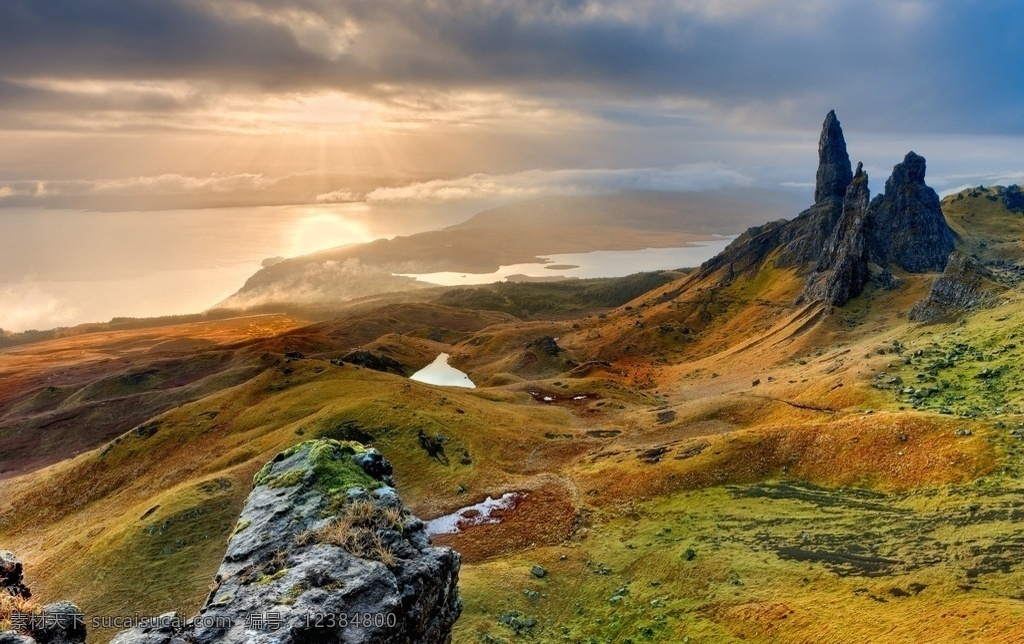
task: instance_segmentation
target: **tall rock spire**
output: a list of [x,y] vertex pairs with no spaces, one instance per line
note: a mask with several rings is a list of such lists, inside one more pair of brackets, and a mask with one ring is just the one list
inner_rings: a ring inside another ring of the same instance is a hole
[[853,177],[850,161],[842,129],[834,111],[832,109],[827,115],[823,124],[818,146],[819,162],[816,178],[815,203],[820,203],[833,197],[842,199],[845,195]]

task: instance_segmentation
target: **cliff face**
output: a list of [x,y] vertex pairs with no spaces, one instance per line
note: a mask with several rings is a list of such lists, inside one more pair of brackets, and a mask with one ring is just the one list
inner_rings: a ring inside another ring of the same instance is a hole
[[868,177],[859,163],[856,173],[845,194],[842,215],[824,249],[814,272],[809,276],[802,298],[811,301],[821,300],[837,305],[841,305],[860,294],[869,279],[868,261],[869,213],[869,200]]
[[257,474],[209,596],[199,614],[183,625],[172,613],[148,628],[136,628],[122,633],[113,640],[116,644],[161,644],[184,640],[199,643],[255,643],[296,644],[309,642],[394,643],[441,643],[450,641],[450,631],[462,608],[456,589],[461,558],[452,549],[431,547],[423,522],[410,514],[390,484],[391,466],[375,451],[354,443],[320,440],[304,442],[282,453]]
[[871,247],[872,260],[881,265],[893,264],[909,272],[941,271],[954,248],[953,235],[941,211],[938,195],[925,182],[926,160],[912,151],[905,156],[903,163],[896,164],[890,177],[886,182],[884,194],[878,196],[871,202],[871,216],[874,232]]

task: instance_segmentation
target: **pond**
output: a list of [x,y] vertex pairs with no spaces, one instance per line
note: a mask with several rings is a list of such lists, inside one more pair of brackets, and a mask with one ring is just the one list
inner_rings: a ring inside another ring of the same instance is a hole
[[431,364],[413,374],[410,379],[427,384],[468,388],[475,388],[475,385],[465,373],[448,365],[449,354],[441,352]]

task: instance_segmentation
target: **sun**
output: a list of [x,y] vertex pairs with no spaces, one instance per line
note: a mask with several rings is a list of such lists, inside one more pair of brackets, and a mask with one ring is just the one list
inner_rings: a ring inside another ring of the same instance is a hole
[[346,211],[349,209],[318,207],[311,209],[300,218],[294,229],[289,256],[298,256],[340,246],[371,241],[372,237],[365,226],[353,219],[353,213]]

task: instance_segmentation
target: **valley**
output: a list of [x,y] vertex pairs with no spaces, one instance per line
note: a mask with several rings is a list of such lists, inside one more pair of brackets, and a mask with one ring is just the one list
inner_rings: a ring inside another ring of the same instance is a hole
[[[362,301],[324,321],[277,313],[81,335],[0,349],[0,542],[26,562],[27,580],[40,599],[70,598],[88,614],[194,612],[205,598],[257,472],[280,452],[309,439],[353,440],[375,447],[393,464],[395,487],[416,515],[427,521],[512,492],[516,502],[493,511],[497,520],[432,537],[462,555],[459,588],[464,607],[452,633],[453,642],[606,642],[1017,641],[1024,608],[1024,545],[1018,527],[1023,514],[1024,392],[1017,375],[1024,352],[1024,299],[1014,278],[1024,220],[997,189],[970,189],[930,205],[923,160],[907,155],[880,199],[868,201],[866,174],[853,174],[833,113],[823,127],[816,205],[791,220],[755,226],[700,268],[615,279],[414,291],[387,301]],[[477,387],[437,387],[407,378],[442,354]],[[891,218],[914,216],[936,225],[935,243],[874,235]],[[969,257],[956,275],[945,269],[952,248]],[[932,314],[926,322],[910,319],[918,302]],[[92,632],[89,641],[106,642],[115,632]]]

